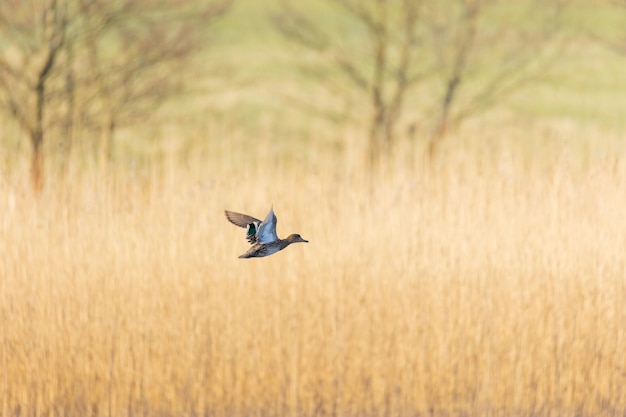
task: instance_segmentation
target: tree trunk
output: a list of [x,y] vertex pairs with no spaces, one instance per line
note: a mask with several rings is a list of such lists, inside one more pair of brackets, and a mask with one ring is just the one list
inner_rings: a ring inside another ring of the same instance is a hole
[[31,136],[32,150],[30,173],[32,186],[35,193],[38,195],[42,193],[45,182],[44,177],[44,165],[42,141],[43,138],[41,132],[34,132]]
[[73,44],[69,42],[66,49],[65,74],[65,82],[64,86],[65,90],[65,99],[67,103],[67,109],[65,115],[65,119],[63,123],[63,135],[61,145],[60,165],[62,174],[65,176],[68,174],[74,150],[74,138],[76,119],[76,77],[74,71],[74,51]]
[[430,159],[435,158],[441,141],[445,135],[449,124],[450,110],[459,86],[461,82],[460,69],[460,65],[455,66],[455,72],[451,78],[447,82],[445,95],[441,107],[439,119],[429,142],[427,152]]
[[114,115],[108,94],[108,92],[104,92],[105,98],[104,97],[105,108],[102,115],[101,124],[101,131],[99,147],[99,161],[103,167],[111,163],[113,159],[113,140],[115,129],[115,120]]
[[369,139],[369,158],[370,168],[376,167],[382,155],[383,147],[382,145],[383,141],[383,127],[384,109],[382,106],[378,106],[375,110],[375,114],[372,118]]
[[35,118],[31,133],[32,154],[31,161],[31,180],[33,188],[36,194],[40,194],[45,184],[44,171],[43,146],[44,133],[43,124],[43,120],[45,100],[45,82],[49,69],[44,68],[45,71],[41,72],[35,89],[36,95],[36,101]]

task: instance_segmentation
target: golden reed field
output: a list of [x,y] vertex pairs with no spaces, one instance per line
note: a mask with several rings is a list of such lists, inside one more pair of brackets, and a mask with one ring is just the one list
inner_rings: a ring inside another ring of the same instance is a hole
[[[218,163],[169,163],[144,174],[82,174],[64,182],[52,179],[39,199],[27,192],[27,175],[5,175],[0,182],[0,319],[0,416],[16,416],[620,416],[626,415],[626,160],[622,151],[598,155],[592,150],[571,152],[566,144],[530,148],[498,144],[494,149],[444,151],[442,159],[428,168],[401,156],[371,175],[350,150],[325,165],[309,152],[285,160],[266,148],[253,164],[240,163],[235,151]],[[243,231],[225,221],[224,208],[264,217],[272,204],[278,217],[278,235],[299,233],[311,243],[294,245],[268,258],[244,260],[236,258],[248,248]]]

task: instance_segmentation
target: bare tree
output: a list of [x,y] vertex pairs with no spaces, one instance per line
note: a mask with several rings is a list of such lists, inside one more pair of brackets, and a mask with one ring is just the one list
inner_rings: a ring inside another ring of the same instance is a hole
[[363,31],[367,41],[364,57],[354,53],[354,45],[342,43],[340,35],[334,33],[285,0],[281,4],[281,10],[273,15],[274,24],[284,36],[300,44],[329,56],[333,65],[341,72],[352,87],[367,97],[371,111],[369,126],[369,154],[371,163],[375,164],[381,154],[389,153],[394,141],[397,124],[404,108],[407,94],[424,76],[423,68],[420,64],[418,53],[420,45],[419,28],[419,19],[423,0],[370,0],[366,1],[352,0],[331,0],[334,6],[346,13]]
[[47,103],[49,81],[66,38],[67,21],[66,8],[62,1],[52,0],[42,1],[38,10],[24,10],[19,0],[8,0],[0,5],[0,37],[11,40],[12,44],[5,48],[5,53],[0,56],[0,84],[2,88],[1,102],[18,121],[29,137],[32,146],[31,173],[32,184],[36,192],[40,192],[43,187],[44,175],[43,147],[45,130],[44,122]]
[[0,3],[0,92],[0,106],[8,111],[19,123],[30,139],[32,145],[31,176],[34,188],[38,193],[44,186],[44,162],[43,145],[55,131],[66,148],[71,148],[79,131],[87,138],[99,131],[98,154],[106,158],[110,157],[115,127],[143,119],[167,99],[179,91],[184,81],[185,63],[207,43],[209,25],[229,10],[234,0],[214,0],[210,2],[189,2],[182,0],[122,0],[113,2],[104,0],[40,0],[29,2],[7,0]]
[[560,26],[563,4],[559,1],[546,2],[539,0],[517,3],[514,7],[506,0],[445,0],[431,4],[428,13],[429,44],[436,62],[440,95],[438,100],[436,122],[428,149],[431,156],[435,155],[437,146],[449,127],[457,125],[470,116],[492,105],[530,81],[535,80],[544,75],[548,67],[558,56],[559,49],[555,40]]
[[[547,53],[557,32],[562,1],[545,2],[538,0],[512,3],[501,0],[327,0],[333,5],[361,28],[365,41],[356,46],[344,43],[340,32],[327,23],[317,21],[311,16],[287,1],[282,0],[280,12],[273,17],[276,26],[285,37],[331,58],[332,62],[345,76],[354,88],[368,95],[372,115],[370,121],[369,150],[372,158],[390,149],[396,135],[398,121],[409,103],[415,108],[428,105],[435,110],[423,117],[434,120],[428,148],[430,156],[435,155],[437,146],[449,127],[457,125],[470,116],[492,105],[527,82],[544,73],[547,65],[557,54]],[[418,98],[413,95],[419,82],[438,94]],[[355,51],[364,45],[366,50],[365,59]]]
[[229,10],[234,0],[216,0],[211,3],[201,2],[195,5],[183,0],[163,0],[156,2],[125,0],[117,3],[112,8],[108,0],[80,0],[85,4],[84,11],[85,20],[90,29],[84,37],[84,52],[91,76],[89,80],[90,92],[86,107],[90,112],[90,119],[95,121],[100,132],[99,153],[102,157],[111,158],[113,138],[116,126],[127,124],[144,118],[164,102],[166,98],[180,92],[189,73],[180,68],[197,51],[206,43],[209,25]]

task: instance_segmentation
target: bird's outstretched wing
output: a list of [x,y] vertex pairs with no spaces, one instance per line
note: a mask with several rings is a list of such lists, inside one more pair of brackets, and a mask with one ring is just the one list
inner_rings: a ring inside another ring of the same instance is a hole
[[229,211],[225,209],[225,214],[228,220],[235,225],[246,229],[246,238],[251,245],[257,243],[258,237],[258,232],[260,228],[261,222],[260,220],[248,215],[243,214]]
[[260,225],[258,229],[256,237],[258,242],[263,244],[268,243],[274,242],[278,240],[276,229],[277,219],[272,208],[265,219]]

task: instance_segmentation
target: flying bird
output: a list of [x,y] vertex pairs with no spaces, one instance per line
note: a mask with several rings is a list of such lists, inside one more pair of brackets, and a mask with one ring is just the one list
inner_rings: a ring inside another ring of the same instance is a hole
[[302,242],[309,243],[298,234],[291,234],[285,239],[279,239],[276,232],[277,219],[272,208],[262,223],[260,220],[248,215],[232,212],[225,209],[225,213],[228,220],[235,225],[246,229],[246,238],[252,246],[248,251],[238,257],[240,258],[265,257],[273,254],[285,248],[293,243]]

